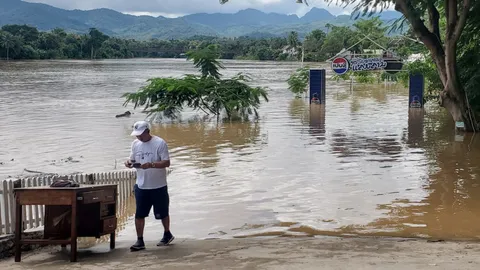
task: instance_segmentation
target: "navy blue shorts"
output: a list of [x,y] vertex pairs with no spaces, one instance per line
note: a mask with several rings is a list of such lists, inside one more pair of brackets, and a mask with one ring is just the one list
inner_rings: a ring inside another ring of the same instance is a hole
[[167,186],[161,188],[155,189],[140,189],[135,183],[134,190],[136,202],[136,210],[135,219],[142,219],[148,217],[153,205],[155,219],[162,219],[169,216],[169,197],[168,190]]

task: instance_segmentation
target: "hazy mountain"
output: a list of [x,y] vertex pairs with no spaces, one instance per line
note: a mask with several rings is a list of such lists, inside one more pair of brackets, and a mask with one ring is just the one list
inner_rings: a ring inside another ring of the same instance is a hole
[[300,19],[301,22],[307,22],[307,23],[319,21],[330,21],[335,19],[336,17],[326,10],[317,8],[312,8],[311,10],[302,17]]
[[[127,15],[110,9],[98,9],[85,11],[81,10],[66,10],[43,4],[24,2],[20,0],[0,0],[0,25],[11,24],[25,24],[37,27],[41,30],[49,30],[59,27],[71,32],[86,33],[92,26],[109,35],[129,38],[144,39],[154,38],[165,39],[190,37],[196,35],[227,36],[232,37],[249,35],[256,36],[274,36],[285,35],[291,31],[297,31],[302,36],[316,28],[325,29],[325,23],[337,25],[350,25],[354,23],[349,15],[334,16],[325,9],[314,8],[301,18],[295,15],[290,15],[274,13],[266,13],[253,9],[246,9],[233,14],[214,13],[210,14],[204,13],[193,14],[178,18]],[[380,14],[381,18],[386,21],[400,16],[398,12],[388,11]]]

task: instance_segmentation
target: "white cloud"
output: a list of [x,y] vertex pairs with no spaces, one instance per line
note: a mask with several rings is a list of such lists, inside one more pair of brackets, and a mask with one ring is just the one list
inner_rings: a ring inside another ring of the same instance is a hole
[[168,18],[175,18],[183,16],[187,15],[186,14],[174,13],[153,12],[123,12],[123,13],[136,16],[147,16],[158,17],[160,16]]

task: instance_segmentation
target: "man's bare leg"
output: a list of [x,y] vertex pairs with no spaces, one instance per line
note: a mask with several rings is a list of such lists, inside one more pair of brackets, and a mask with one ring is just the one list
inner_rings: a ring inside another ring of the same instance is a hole
[[143,238],[144,229],[145,225],[145,219],[135,219],[135,225],[138,239],[139,238]]
[[[170,217],[168,216],[162,219],[162,224],[164,228],[165,233],[166,232],[169,232],[170,230]],[[137,231],[138,233],[138,230]]]

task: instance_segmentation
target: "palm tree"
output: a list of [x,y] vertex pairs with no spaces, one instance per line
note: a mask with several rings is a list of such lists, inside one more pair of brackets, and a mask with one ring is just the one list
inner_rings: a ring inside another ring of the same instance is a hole
[[11,33],[7,32],[0,32],[0,43],[6,50],[6,60],[9,60],[9,53],[10,49],[14,47],[15,45],[14,37]]
[[327,23],[328,24],[325,24],[326,29],[327,27],[327,33],[325,34],[328,34],[333,25],[329,23]]

